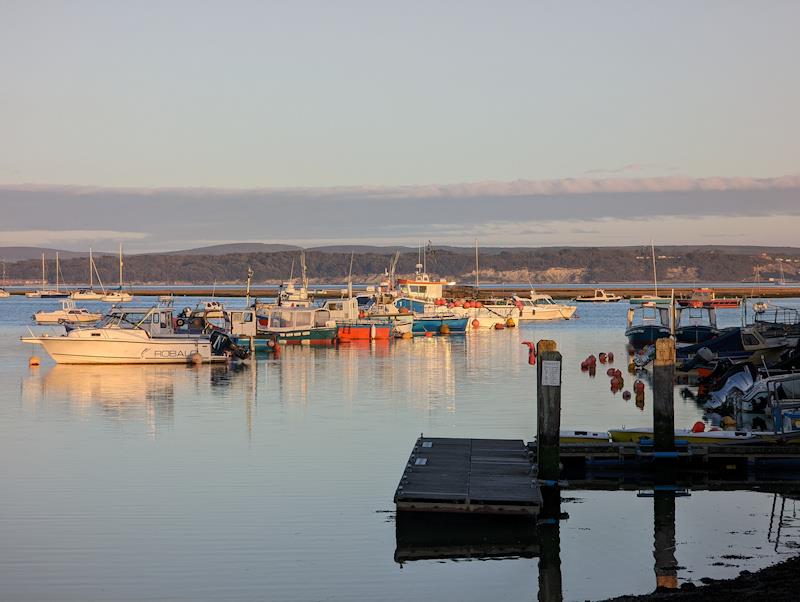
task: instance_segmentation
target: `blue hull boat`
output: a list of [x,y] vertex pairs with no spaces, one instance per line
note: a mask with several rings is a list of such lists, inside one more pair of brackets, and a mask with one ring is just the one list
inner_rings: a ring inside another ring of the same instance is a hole
[[436,334],[440,333],[443,325],[447,325],[450,334],[465,334],[468,322],[468,318],[443,317],[433,316],[415,316],[412,328],[412,333],[416,335],[422,335],[429,332]]
[[670,336],[670,331],[667,327],[651,324],[639,325],[628,328],[625,333],[631,346],[635,348],[640,348],[649,345],[655,344],[657,339],[666,338]]

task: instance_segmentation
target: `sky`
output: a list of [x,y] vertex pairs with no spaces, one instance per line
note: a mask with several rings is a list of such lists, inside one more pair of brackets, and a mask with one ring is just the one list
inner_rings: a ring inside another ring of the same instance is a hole
[[435,243],[529,246],[639,244],[796,244],[800,223],[800,74],[795,63],[800,53],[800,2],[620,2],[353,2],[214,2],[0,1],[0,245],[114,248],[120,241],[133,251],[165,250],[233,241],[282,242],[305,244],[411,244],[430,239]]

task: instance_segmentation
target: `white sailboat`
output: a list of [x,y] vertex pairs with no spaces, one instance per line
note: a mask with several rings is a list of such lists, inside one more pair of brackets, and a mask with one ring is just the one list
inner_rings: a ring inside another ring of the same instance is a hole
[[672,299],[669,297],[660,297],[658,294],[658,290],[656,264],[656,259],[653,242],[651,239],[651,246],[654,286],[654,295],[643,295],[639,297],[631,297],[628,302],[633,305],[640,304],[647,304],[654,303],[658,305],[663,305],[672,303]]
[[60,268],[58,251],[56,254],[56,285],[55,290],[51,289],[47,289],[46,276],[46,269],[45,254],[42,252],[42,286],[39,290],[26,293],[26,297],[33,298],[65,298],[69,296],[69,293],[60,290],[59,278]]
[[95,292],[93,287],[94,275],[96,268],[93,261],[92,249],[90,247],[89,252],[89,262],[90,288],[75,291],[70,294],[70,299],[77,300],[102,300],[103,296],[106,294],[104,289],[102,289],[102,282],[100,282],[102,293]]
[[122,246],[120,243],[119,250],[119,285],[118,289],[114,291],[110,291],[102,296],[101,300],[103,301],[116,303],[121,302],[129,302],[134,298],[131,294],[123,290],[123,267],[124,263],[123,261]]
[[0,287],[0,298],[6,298],[10,297],[10,293],[5,289],[6,283],[6,269],[4,260],[0,260],[2,263],[2,287]]

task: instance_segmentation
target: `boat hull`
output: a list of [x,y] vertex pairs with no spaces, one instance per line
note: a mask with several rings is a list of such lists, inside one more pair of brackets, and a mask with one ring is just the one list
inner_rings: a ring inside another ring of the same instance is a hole
[[637,349],[645,346],[654,344],[658,339],[670,337],[670,333],[669,329],[665,327],[656,325],[639,325],[627,329],[625,334],[628,339],[630,345]]
[[448,318],[426,317],[415,317],[412,328],[412,333],[416,335],[423,335],[427,333],[439,334],[442,330],[442,326],[448,326],[450,334],[462,334],[466,333],[468,322],[468,318]]
[[56,315],[50,314],[46,315],[38,314],[34,314],[34,318],[37,323],[42,325],[49,324],[69,323],[73,324],[78,323],[83,323],[85,324],[97,322],[102,318],[102,314],[88,314],[66,315]]
[[[676,441],[684,441],[691,444],[708,445],[754,444],[765,441],[758,434],[747,431],[709,431],[696,433],[688,430],[676,430],[674,436]],[[613,443],[637,443],[653,440],[653,428],[636,428],[634,429],[614,429],[608,431]]]
[[328,327],[302,328],[276,331],[263,331],[259,334],[265,335],[268,338],[272,337],[278,344],[297,345],[318,345],[322,346],[334,344],[337,338],[338,327]]
[[25,337],[21,341],[41,345],[54,361],[63,364],[138,364],[187,363],[192,353],[198,353],[204,363],[212,361],[211,344],[208,338],[174,338],[120,341],[100,338],[94,339],[68,337]]
[[357,340],[387,340],[393,338],[393,328],[391,323],[372,323],[367,322],[363,323],[346,323],[338,325],[338,339],[343,342],[347,342]]

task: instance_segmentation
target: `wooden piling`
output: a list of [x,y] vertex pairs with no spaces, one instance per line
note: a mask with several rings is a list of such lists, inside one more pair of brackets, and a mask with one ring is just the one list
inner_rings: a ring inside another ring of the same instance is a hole
[[557,342],[550,340],[540,340],[537,345],[537,447],[538,479],[543,480],[558,480],[560,472],[560,444],[561,372],[562,356],[557,350]]
[[656,354],[653,373],[653,408],[654,450],[656,454],[674,452],[674,393],[675,353],[675,341],[669,337],[656,340]]

